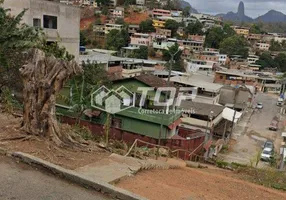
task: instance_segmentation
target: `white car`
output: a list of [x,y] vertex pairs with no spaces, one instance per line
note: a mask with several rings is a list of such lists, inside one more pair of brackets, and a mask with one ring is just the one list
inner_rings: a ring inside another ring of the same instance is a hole
[[256,108],[258,109],[262,109],[263,108],[263,104],[260,102],[258,103],[257,104]]
[[273,154],[273,149],[268,147],[267,147],[265,148],[264,148],[261,154],[261,160],[265,161],[269,161]]

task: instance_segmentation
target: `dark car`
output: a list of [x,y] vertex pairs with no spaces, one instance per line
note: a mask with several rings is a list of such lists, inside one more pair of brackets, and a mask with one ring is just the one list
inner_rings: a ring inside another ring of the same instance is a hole
[[275,121],[273,120],[270,125],[269,128],[269,130],[273,131],[277,131],[278,129],[278,121]]

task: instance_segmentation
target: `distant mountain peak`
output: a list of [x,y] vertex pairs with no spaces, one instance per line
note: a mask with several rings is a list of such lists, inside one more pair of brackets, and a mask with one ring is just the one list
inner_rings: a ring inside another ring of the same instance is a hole
[[238,10],[237,14],[241,17],[245,16],[245,9],[244,4],[242,1],[239,3]]

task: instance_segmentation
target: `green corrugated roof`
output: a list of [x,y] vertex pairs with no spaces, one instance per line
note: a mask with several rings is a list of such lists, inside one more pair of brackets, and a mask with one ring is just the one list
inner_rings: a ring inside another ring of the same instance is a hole
[[170,125],[171,124],[175,121],[180,118],[182,113],[181,110],[175,110],[177,111],[170,114],[159,113],[159,111],[156,113],[157,110],[141,109],[137,107],[132,107],[130,108],[129,108],[120,112],[116,113],[116,115],[119,115],[131,118],[140,119],[138,120],[146,121],[158,124],[162,124],[161,123],[166,126]]

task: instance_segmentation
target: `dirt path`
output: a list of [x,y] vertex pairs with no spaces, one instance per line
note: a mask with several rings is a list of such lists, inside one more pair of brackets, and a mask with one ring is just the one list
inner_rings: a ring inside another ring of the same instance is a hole
[[14,118],[13,116],[5,115],[2,113],[0,113],[0,147],[12,152],[19,151],[30,154],[50,162],[61,166],[65,168],[71,169],[75,169],[89,164],[94,163],[108,157],[110,153],[103,150],[94,146],[92,147],[94,150],[90,152],[78,150],[73,150],[61,148],[56,148],[54,144],[47,139],[43,138],[38,138],[30,140],[23,140],[19,139],[11,140],[8,138],[15,138],[19,137],[26,136],[19,131],[20,125],[20,118]]
[[181,169],[165,170],[161,171],[155,170],[142,172],[131,178],[121,181],[117,186],[133,192],[152,200],[193,200],[237,200],[265,200],[263,199],[279,200],[286,199],[286,193],[250,183],[245,181],[234,178],[234,173],[227,171],[204,169],[199,169],[183,168]]

